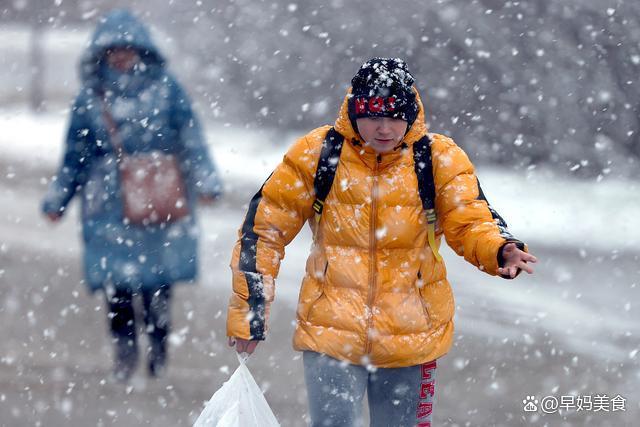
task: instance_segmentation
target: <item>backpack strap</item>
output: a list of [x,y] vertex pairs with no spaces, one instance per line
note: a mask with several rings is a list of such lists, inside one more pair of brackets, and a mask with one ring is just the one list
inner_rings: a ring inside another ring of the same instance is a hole
[[315,200],[313,204],[313,208],[316,213],[316,222],[319,222],[323,210],[324,202],[330,191],[335,175],[344,141],[344,137],[332,127],[328,131],[323,143],[314,179]]
[[431,139],[426,135],[413,144],[414,165],[418,183],[418,189],[423,208],[426,214],[428,229],[428,239],[429,245],[435,257],[438,261],[442,261],[435,239],[435,225],[436,221],[435,202],[435,183],[433,175],[433,170],[431,148]]

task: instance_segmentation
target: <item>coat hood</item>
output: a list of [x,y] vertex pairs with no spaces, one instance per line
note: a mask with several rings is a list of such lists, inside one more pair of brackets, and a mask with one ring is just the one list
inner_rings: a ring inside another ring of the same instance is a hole
[[126,10],[114,10],[100,19],[99,23],[81,60],[80,72],[81,80],[86,87],[99,88],[101,81],[101,70],[106,50],[110,48],[121,47],[127,47],[136,49],[142,57],[144,62],[149,68],[159,69],[164,68],[165,60],[152,40],[146,27],[130,12]]

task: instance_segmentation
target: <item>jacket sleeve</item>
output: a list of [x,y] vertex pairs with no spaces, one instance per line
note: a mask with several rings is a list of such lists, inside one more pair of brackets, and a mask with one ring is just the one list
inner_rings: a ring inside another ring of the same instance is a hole
[[171,118],[172,124],[182,145],[180,156],[184,172],[189,185],[198,195],[216,197],[222,194],[222,180],[216,168],[211,154],[207,147],[199,120],[193,112],[190,99],[184,90],[174,78],[170,76],[170,83],[173,92],[172,113]]
[[233,275],[233,289],[229,304],[227,320],[227,335],[245,339],[264,340],[270,304],[274,298],[275,282],[285,251],[285,246],[292,241],[306,221],[313,215],[312,204],[314,200],[313,179],[317,158],[310,150],[306,137],[302,137],[292,146],[284,158],[251,201],[232,255],[231,267]]
[[52,179],[42,204],[42,212],[47,213],[54,213],[63,214],[67,206],[77,191],[86,181],[86,173],[91,157],[91,142],[96,139],[87,117],[88,111],[82,97],[80,95],[76,100],[73,107],[62,162],[56,174]]
[[472,164],[464,151],[448,138],[439,135],[434,138],[432,146],[434,174],[436,189],[436,211],[440,219],[447,243],[455,252],[480,269],[492,275],[498,275],[497,269],[504,265],[500,249],[509,242],[515,242],[520,249],[526,250],[526,246],[509,232],[503,219],[488,203],[481,189]]

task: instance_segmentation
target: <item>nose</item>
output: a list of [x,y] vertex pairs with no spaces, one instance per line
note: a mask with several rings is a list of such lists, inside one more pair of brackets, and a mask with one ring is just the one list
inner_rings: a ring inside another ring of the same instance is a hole
[[382,133],[386,133],[390,131],[391,129],[391,119],[387,118],[388,117],[383,117],[379,122],[378,127],[378,131]]

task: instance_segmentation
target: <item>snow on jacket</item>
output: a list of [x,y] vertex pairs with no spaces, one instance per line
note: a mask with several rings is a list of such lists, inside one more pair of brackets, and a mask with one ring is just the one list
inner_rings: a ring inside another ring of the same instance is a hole
[[[215,196],[220,195],[221,185],[203,139],[202,133],[187,96],[175,79],[166,71],[164,60],[152,42],[145,27],[126,11],[115,11],[106,16],[97,27],[81,65],[82,87],[73,106],[63,161],[43,203],[44,213],[63,213],[75,194],[81,196],[83,235],[85,246],[84,260],[87,286],[93,291],[110,282],[117,286],[145,287],[149,288],[195,278],[197,269],[197,233],[194,208],[198,195]],[[115,153],[103,115],[103,94],[116,126],[125,152],[131,154],[158,150],[178,156],[186,183],[190,215],[165,227],[128,225],[124,223],[123,206]],[[131,47],[137,50],[145,65],[134,72],[118,74],[105,65],[105,50],[114,47]]]
[[[420,200],[411,145],[427,133],[422,104],[418,96],[420,114],[397,150],[380,156],[365,146],[349,120],[346,97],[334,127],[345,139],[334,181],[318,225],[314,217],[314,177],[323,141],[330,126],[318,128],[298,140],[252,200],[232,256],[233,288],[228,310],[227,335],[246,339],[264,339],[269,306],[274,297],[275,280],[286,246],[308,220],[315,237],[299,296],[296,327],[293,342],[295,349],[319,352],[350,363],[388,368],[417,365],[443,356],[452,346],[454,301],[443,261],[437,260],[428,244],[426,216]],[[508,241],[514,240],[481,194],[472,164],[464,152],[450,138],[430,133],[436,191],[436,243],[439,247],[443,233],[451,247],[468,261],[489,274],[497,275],[499,250]]]

